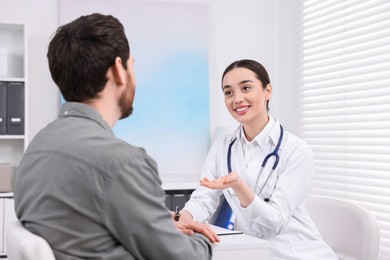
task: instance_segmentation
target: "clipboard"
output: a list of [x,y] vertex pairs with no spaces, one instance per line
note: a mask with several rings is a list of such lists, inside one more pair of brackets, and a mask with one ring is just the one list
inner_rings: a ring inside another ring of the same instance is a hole
[[237,230],[231,230],[217,226],[213,225],[210,224],[211,229],[219,236],[228,235],[242,234],[244,232]]

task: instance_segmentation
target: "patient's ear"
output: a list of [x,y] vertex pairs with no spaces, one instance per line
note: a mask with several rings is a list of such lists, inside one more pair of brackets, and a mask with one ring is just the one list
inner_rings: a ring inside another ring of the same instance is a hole
[[111,70],[113,78],[116,84],[119,86],[125,85],[126,81],[126,71],[123,65],[122,61],[120,57],[116,57],[115,60],[114,64],[111,66],[109,70]]

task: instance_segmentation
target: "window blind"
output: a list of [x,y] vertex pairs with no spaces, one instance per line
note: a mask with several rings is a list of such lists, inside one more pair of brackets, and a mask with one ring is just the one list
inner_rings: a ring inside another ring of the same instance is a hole
[[300,89],[301,136],[312,146],[315,160],[313,183],[309,195],[318,195],[344,199],[356,202],[374,213],[381,227],[381,243],[378,259],[390,259],[390,1],[386,0],[306,0],[301,0],[301,11]]

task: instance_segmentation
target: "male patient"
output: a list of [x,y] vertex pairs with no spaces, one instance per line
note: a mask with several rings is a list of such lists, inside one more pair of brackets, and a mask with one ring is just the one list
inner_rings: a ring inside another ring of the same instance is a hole
[[66,102],[63,106],[58,118],[38,133],[29,146],[14,177],[14,187],[15,209],[18,217],[27,229],[47,240],[54,252],[56,259],[108,259],[112,260],[139,259],[211,259],[212,250],[210,241],[215,243],[219,238],[204,224],[192,223],[184,227],[174,222],[164,203],[165,196],[158,173],[156,162],[141,149],[132,146],[114,137],[112,128],[119,119],[126,118],[131,114],[136,82],[133,67],[134,60],[130,54],[129,45],[122,25],[115,17],[98,14],[93,14],[78,18],[74,21],[59,28],[50,43],[47,55],[52,78],[58,86]]

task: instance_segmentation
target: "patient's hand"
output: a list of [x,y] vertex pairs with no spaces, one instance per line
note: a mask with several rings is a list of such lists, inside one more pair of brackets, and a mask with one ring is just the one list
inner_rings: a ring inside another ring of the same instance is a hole
[[[211,229],[209,225],[205,223],[201,223],[193,220],[192,217],[191,213],[185,210],[180,211],[180,217],[178,221],[174,221],[176,228],[185,234],[189,235],[193,235],[196,232],[202,234],[207,237],[210,241],[211,243],[215,243],[220,241],[220,240],[216,233]],[[174,219],[174,214],[172,214],[172,218]]]

